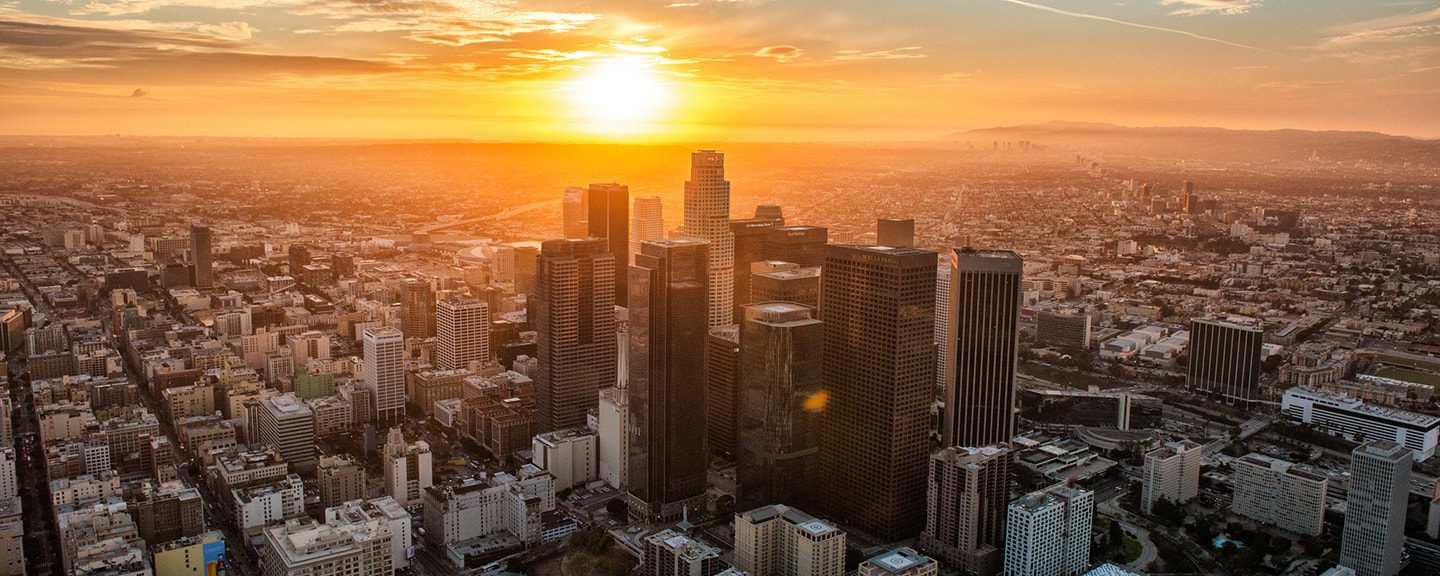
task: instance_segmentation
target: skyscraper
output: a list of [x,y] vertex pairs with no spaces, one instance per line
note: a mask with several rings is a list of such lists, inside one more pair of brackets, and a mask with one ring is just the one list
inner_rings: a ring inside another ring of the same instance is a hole
[[363,384],[372,394],[376,420],[383,424],[395,423],[403,419],[405,398],[404,333],[389,327],[365,328],[363,335]]
[[1194,319],[1191,324],[1190,347],[1187,386],[1191,391],[1221,398],[1228,404],[1248,405],[1258,399],[1259,378],[1263,332],[1256,320],[1240,317]]
[[950,303],[945,341],[947,378],[944,415],[941,432],[942,446],[979,446],[1010,442],[1014,434],[1014,376],[1017,359],[1020,293],[1023,265],[1021,258],[1012,251],[979,251],[967,247],[954,250],[951,257]]
[[877,238],[876,245],[883,246],[914,247],[915,219],[905,219],[885,218],[877,220]]
[[[615,183],[590,184],[587,194],[589,236],[593,238],[603,238],[615,260],[617,270],[623,269],[630,261],[629,250],[629,195],[628,186]],[[614,305],[625,306],[627,297],[625,274],[616,274],[615,279]]]
[[588,207],[585,203],[587,199],[586,189],[578,187],[568,187],[564,192],[562,202],[563,236],[567,238],[586,238],[589,234],[588,219]]
[[808,226],[779,226],[771,229],[767,241],[767,259],[791,262],[803,267],[815,267],[822,266],[825,260],[825,247],[828,241],[828,230],[822,227]]
[[935,387],[937,400],[944,402],[947,386],[947,378],[949,371],[946,366],[947,339],[949,323],[951,270],[950,263],[942,260],[936,271],[936,291],[935,314],[934,340],[936,347],[936,370]]
[[640,245],[642,241],[660,239],[664,237],[663,209],[661,199],[657,196],[641,196],[634,199],[633,204],[629,251],[624,261],[617,261],[617,266],[623,269],[634,261],[634,255],[640,252]]
[[741,325],[739,387],[737,397],[737,506],[744,508],[778,502],[808,503],[813,501],[818,474],[821,412],[814,399],[822,393],[821,362],[824,323],[814,318],[815,309],[792,303],[772,302],[744,305],[744,321]]
[[737,390],[739,384],[740,328],[737,324],[709,328],[706,340],[704,367],[706,386],[706,444],[709,452],[734,458],[736,454]]
[[741,323],[742,313],[740,307],[751,302],[751,289],[752,263],[766,260],[767,243],[770,230],[784,221],[759,217],[753,218],[731,220],[729,224],[734,241],[734,254],[733,289],[735,310],[734,323]]
[[312,260],[311,255],[307,246],[299,243],[289,245],[288,252],[288,262],[290,275],[298,278],[303,266],[310,264]]
[[425,490],[433,486],[433,468],[432,455],[428,443],[420,439],[413,444],[405,442],[403,433],[399,427],[390,428],[384,449],[385,453],[384,462],[387,494],[403,506],[419,503]]
[[1007,446],[1002,444],[982,447],[949,447],[933,453],[929,460],[927,502],[928,512],[920,542],[921,549],[951,566],[977,576],[993,576],[999,573],[1003,561],[1000,550],[1004,542],[1011,454]]
[[771,261],[752,264],[752,276],[750,286],[752,302],[768,302],[777,301],[798,303],[814,308],[818,306],[821,267],[798,268],[794,263]]
[[1411,449],[1393,442],[1376,440],[1352,450],[1351,473],[1339,560],[1340,565],[1354,569],[1358,576],[1394,576],[1399,570],[1405,538],[1406,508],[1409,492],[1413,455]]
[[616,258],[603,238],[547,240],[537,263],[536,290],[530,321],[537,333],[539,371],[536,378],[536,391],[539,431],[546,432],[585,425],[587,411],[597,405],[599,390],[615,385],[617,356],[615,298]]
[[706,485],[705,414],[704,371],[695,363],[703,354],[707,332],[707,303],[710,256],[708,242],[693,237],[646,241],[630,270],[630,316],[629,393],[631,428],[630,466],[629,473],[632,516],[667,519],[678,518],[686,505],[703,504]]
[[260,443],[273,446],[290,466],[291,472],[308,473],[316,465],[314,426],[314,416],[312,411],[292,393],[260,398],[256,421],[257,434]]
[[407,278],[401,286],[401,307],[400,311],[402,331],[405,338],[429,338],[435,336],[436,297],[433,289],[429,283],[419,279]]
[[924,525],[925,462],[930,425],[929,408],[933,398],[934,345],[933,336],[936,253],[912,248],[831,245],[825,247],[824,280],[821,286],[820,319],[824,321],[823,380],[829,395],[822,427],[821,466],[824,491],[832,517],[884,541],[896,541],[919,534]]
[[210,229],[206,225],[197,223],[190,226],[190,247],[192,263],[194,267],[194,287],[200,289],[207,289],[213,287],[212,248],[212,238]]
[[1004,555],[1004,573],[1008,576],[1078,576],[1086,572],[1089,565],[1091,532],[1094,516],[1095,495],[1093,491],[1060,485],[1020,497],[1008,506]]
[[436,367],[441,370],[455,370],[467,367],[470,361],[488,361],[490,357],[489,331],[490,327],[489,308],[486,303],[469,297],[456,297],[437,302],[436,322],[437,338]]
[[684,188],[684,234],[709,241],[708,290],[708,324],[713,327],[734,323],[734,317],[734,237],[729,228],[730,196],[730,183],[724,177],[724,154],[711,150],[701,150],[692,154],[691,175]]

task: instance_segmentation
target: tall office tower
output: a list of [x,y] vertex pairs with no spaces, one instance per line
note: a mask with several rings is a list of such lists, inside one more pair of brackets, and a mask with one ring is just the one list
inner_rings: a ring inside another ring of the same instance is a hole
[[517,243],[510,244],[514,251],[514,289],[516,294],[533,294],[535,290],[538,262],[541,246],[531,243]]
[[707,335],[704,362],[704,369],[706,384],[706,444],[710,453],[723,455],[732,459],[736,457],[737,389],[739,384],[740,328],[737,324],[710,328]]
[[1008,576],[1078,576],[1085,573],[1089,565],[1091,529],[1094,517],[1095,495],[1093,491],[1062,485],[1029,494],[1009,504],[1006,522],[1006,537],[1004,551],[1004,573]]
[[947,338],[949,323],[951,270],[949,262],[942,261],[936,270],[936,289],[934,341],[936,348],[936,363],[935,394],[938,401],[944,402],[948,371],[946,367]]
[[792,303],[770,302],[743,306],[745,317],[741,325],[739,386],[736,410],[737,505],[742,508],[777,502],[807,503],[815,499],[815,480],[819,475],[819,458],[821,411],[816,404],[823,389],[821,374],[822,347],[824,336],[823,323],[814,318],[814,308]]
[[1375,440],[1352,450],[1351,474],[1339,561],[1340,565],[1354,569],[1358,576],[1394,576],[1399,570],[1405,538],[1406,509],[1414,455],[1409,448],[1389,441]]
[[[591,184],[587,193],[589,237],[606,239],[606,244],[611,254],[615,257],[616,269],[621,270],[630,262],[629,217],[629,195],[628,186],[615,183]],[[625,306],[627,299],[626,274],[616,274],[615,279],[614,305]]]
[[1089,349],[1091,340],[1091,317],[1082,310],[1071,308],[1063,308],[1037,311],[1035,317],[1037,342],[1077,349]]
[[914,247],[915,219],[895,219],[887,218],[877,220],[877,237],[876,246]]
[[1190,338],[1190,355],[1187,386],[1191,391],[1221,398],[1228,404],[1239,404],[1247,406],[1258,399],[1263,332],[1257,321],[1249,318],[1230,317],[1192,319]]
[[710,149],[692,153],[691,175],[684,188],[684,235],[709,241],[708,290],[709,326],[720,326],[734,323],[734,237],[729,228],[730,194],[730,183],[724,179],[724,154]]
[[1194,183],[1186,179],[1183,184],[1183,190],[1181,198],[1181,208],[1184,214],[1194,214],[1197,208],[1197,204],[1194,195]]
[[920,539],[920,548],[948,565],[978,576],[993,576],[999,573],[1002,563],[1001,549],[1004,541],[1011,454],[1007,446],[1002,444],[982,447],[950,447],[933,453],[929,460],[926,527]]
[[821,267],[800,268],[793,263],[773,261],[752,263],[752,276],[750,284],[750,302],[793,302],[814,308],[818,308]]
[[400,301],[401,330],[406,338],[429,338],[435,336],[436,295],[431,285],[426,281],[408,277],[401,286]]
[[586,425],[586,412],[596,407],[599,390],[616,385],[617,339],[614,297],[618,260],[602,238],[554,240],[545,242],[537,266],[536,290],[530,320],[537,333],[539,372],[536,381],[537,410],[539,414],[537,431],[546,432]]
[[751,289],[752,263],[766,261],[766,250],[769,231],[778,224],[776,220],[760,218],[730,220],[730,228],[734,241],[734,267],[733,276],[735,313],[733,322],[737,323],[741,322],[742,314],[740,307],[751,302]]
[[705,448],[705,395],[703,370],[696,366],[697,359],[703,358],[708,318],[709,242],[693,238],[674,238],[644,242],[630,273],[630,342],[628,390],[631,422],[629,478],[632,516],[663,519],[679,518],[687,505],[703,504],[706,486],[707,452]]
[[824,264],[826,256],[825,247],[828,242],[828,229],[814,226],[782,226],[772,228],[767,239],[767,259],[792,262],[802,267],[818,267]]
[[564,238],[585,238],[589,236],[587,196],[585,188],[576,187],[567,187],[564,193],[562,202],[563,234]]
[[953,250],[951,261],[950,303],[945,341],[947,373],[945,408],[941,432],[942,446],[978,446],[1010,442],[1014,435],[1015,370],[1017,358],[1023,260],[1013,251],[977,250],[966,248]]
[[293,472],[306,474],[316,465],[314,428],[314,415],[307,405],[292,394],[287,394],[259,398],[259,408],[256,419],[258,436],[260,443],[273,446],[290,466]]
[[912,248],[826,245],[824,281],[821,286],[820,319],[824,321],[823,380],[829,395],[822,427],[821,465],[823,488],[832,517],[884,541],[896,541],[917,535],[924,526],[925,463],[930,425],[934,362],[933,329],[936,253]]
[[1203,449],[1198,443],[1187,440],[1176,442],[1170,442],[1158,449],[1146,453],[1143,467],[1141,505],[1145,514],[1150,514],[1154,503],[1163,498],[1177,504],[1182,504],[1197,496]]
[[19,486],[17,472],[17,456],[13,447],[7,446],[0,446],[0,500],[7,500],[19,496]]
[[310,252],[307,246],[299,243],[289,245],[288,252],[288,260],[290,275],[298,277],[304,265],[310,264],[312,260]]
[[634,254],[639,253],[641,241],[660,239],[664,237],[663,209],[661,199],[657,196],[642,196],[634,198],[630,234],[630,246],[625,261],[617,261],[622,268],[634,262]]
[[1231,476],[1234,487],[1232,510],[1235,514],[1273,525],[1290,532],[1317,536],[1321,533],[1328,489],[1328,476],[1317,473],[1306,466],[1294,464],[1257,453],[1253,453],[1234,460],[1234,472]]
[[356,277],[357,273],[354,254],[345,252],[336,252],[331,255],[331,268],[335,278],[352,278]]
[[467,367],[471,361],[488,361],[490,357],[490,344],[489,340],[490,320],[489,308],[486,303],[469,297],[456,297],[437,302],[436,324],[437,338],[436,367],[441,370],[456,370]]
[[363,335],[363,387],[370,391],[373,400],[375,420],[383,424],[397,423],[403,419],[405,398],[404,343],[404,333],[389,327],[365,328]]
[[403,433],[399,427],[390,428],[387,438],[384,463],[385,469],[387,494],[404,506],[420,503],[425,490],[433,486],[433,467],[432,456],[428,443],[422,440],[410,444],[405,441]]
[[758,219],[765,219],[775,221],[777,226],[784,226],[784,218],[782,206],[777,205],[769,205],[764,204],[757,205],[753,216]]
[[213,287],[212,248],[212,235],[208,226],[199,223],[190,225],[190,248],[194,274],[193,285],[199,289],[207,289]]
[[847,534],[832,524],[815,518],[797,509],[781,504],[769,504],[738,514],[734,517],[734,564],[736,568],[754,576],[836,576],[844,573],[844,562]]

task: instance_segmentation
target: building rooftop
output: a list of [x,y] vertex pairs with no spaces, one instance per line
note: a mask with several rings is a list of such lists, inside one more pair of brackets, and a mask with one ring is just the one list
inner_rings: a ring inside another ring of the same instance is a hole
[[903,573],[916,567],[935,562],[934,560],[911,549],[902,547],[872,558],[865,562],[895,574]]

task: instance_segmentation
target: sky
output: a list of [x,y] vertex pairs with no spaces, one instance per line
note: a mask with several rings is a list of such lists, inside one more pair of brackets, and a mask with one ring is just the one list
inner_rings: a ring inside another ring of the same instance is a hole
[[968,129],[1063,120],[1142,126],[1214,126],[1242,129],[1366,130],[1427,138],[1440,137],[1440,1],[1268,0],[533,0],[0,0],[0,134],[49,135],[117,134],[294,137],[458,138],[507,141],[682,141],[927,140]]

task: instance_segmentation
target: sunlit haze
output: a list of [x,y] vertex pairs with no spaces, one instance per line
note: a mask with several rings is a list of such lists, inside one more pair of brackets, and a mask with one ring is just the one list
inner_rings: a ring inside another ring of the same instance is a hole
[[4,0],[0,9],[0,131],[7,134],[85,134],[449,138],[514,141],[929,140],[960,130],[1061,120],[1131,125],[1366,130],[1422,137],[1440,137],[1440,2],[1141,0],[1125,2],[1070,0],[764,1],[370,0]]

